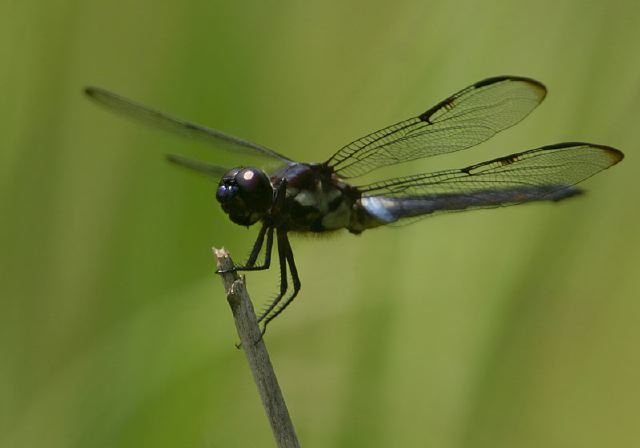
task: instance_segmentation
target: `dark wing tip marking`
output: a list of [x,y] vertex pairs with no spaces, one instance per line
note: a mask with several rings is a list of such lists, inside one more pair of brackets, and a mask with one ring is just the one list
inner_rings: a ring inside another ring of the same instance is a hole
[[477,82],[453,94],[421,114],[369,134],[344,146],[324,163],[328,166],[334,168],[335,172],[346,178],[360,176],[378,168],[422,158],[459,151],[474,146],[487,140],[496,134],[518,123],[539,105],[546,95],[546,89],[543,84],[530,78],[515,76],[498,76]]
[[552,150],[580,146],[586,146],[600,149],[609,155],[611,161],[611,165],[615,165],[624,159],[624,153],[616,148],[606,145],[597,144],[584,142],[564,142],[562,143],[554,144],[545,146],[538,148],[541,150]]
[[624,158],[624,154],[619,150],[610,146],[590,143],[586,142],[563,142],[544,146],[531,150],[500,157],[483,162],[475,164],[459,169],[459,171],[472,176],[478,169],[493,165],[507,166],[525,159],[529,158],[531,154],[540,153],[546,151],[552,151],[571,148],[576,149],[583,147],[584,148],[599,149],[608,156],[610,163],[605,168],[611,167],[619,162]]
[[581,142],[564,142],[541,147],[483,162],[465,168],[420,174],[376,183],[358,187],[364,198],[387,202],[390,208],[387,213],[392,217],[387,223],[406,218],[418,218],[438,212],[467,210],[512,205],[535,201],[559,201],[583,194],[583,190],[575,185],[621,161],[624,156],[622,152],[610,146]]
[[119,96],[107,90],[94,86],[87,86],[83,88],[83,93],[88,97],[94,100],[98,100],[99,101],[101,97],[120,98]]
[[431,123],[431,117],[437,112],[443,109],[447,110],[453,107],[454,103],[459,96],[466,94],[474,90],[478,90],[482,88],[507,81],[527,84],[536,89],[539,93],[540,97],[538,103],[542,101],[546,96],[547,90],[544,84],[532,78],[517,76],[504,75],[484,79],[473,84],[467,88],[445,99],[418,116],[419,119],[424,122]]
[[505,75],[497,76],[484,79],[473,84],[473,87],[479,88],[499,82],[507,81],[523,82],[535,86],[539,89],[546,94],[547,90],[544,84],[532,78],[519,76]]

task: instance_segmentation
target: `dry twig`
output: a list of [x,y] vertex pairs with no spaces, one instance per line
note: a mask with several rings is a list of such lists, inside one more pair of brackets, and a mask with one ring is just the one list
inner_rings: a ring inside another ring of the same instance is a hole
[[[227,299],[232,311],[239,337],[268,418],[278,447],[300,447],[297,437],[264,342],[251,301],[245,286],[244,281],[235,271],[221,274],[227,295]],[[226,249],[213,249],[213,251],[216,258],[218,270],[228,270],[233,268],[233,263]]]

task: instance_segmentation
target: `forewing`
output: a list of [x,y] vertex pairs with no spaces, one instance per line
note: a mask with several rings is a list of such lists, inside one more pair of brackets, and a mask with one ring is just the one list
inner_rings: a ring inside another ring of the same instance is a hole
[[199,173],[218,180],[229,170],[227,168],[188,158],[181,155],[173,154],[168,154],[166,157],[168,161],[182,167]]
[[455,94],[418,116],[398,123],[368,135],[345,146],[330,158],[326,163],[342,176],[347,178],[359,176],[381,167],[418,159],[462,150],[478,144],[490,138],[499,132],[516,124],[529,114],[546,96],[546,88],[539,82],[528,78],[508,76],[503,76],[483,80]]
[[623,154],[616,149],[606,146],[577,142],[572,142],[547,146],[499,158],[464,168],[399,178],[359,187],[363,194],[362,204],[367,211],[381,220],[390,223],[406,218],[416,217],[440,212],[465,210],[510,205],[539,200],[558,200],[574,195],[580,191],[574,185],[611,166],[622,160]]
[[86,87],[85,91],[86,95],[108,109],[120,114],[133,118],[152,126],[166,130],[173,133],[196,139],[223,149],[265,156],[275,159],[282,163],[289,163],[293,161],[272,150],[262,146],[205,126],[193,123],[160,111],[151,108],[108,91],[97,87]]

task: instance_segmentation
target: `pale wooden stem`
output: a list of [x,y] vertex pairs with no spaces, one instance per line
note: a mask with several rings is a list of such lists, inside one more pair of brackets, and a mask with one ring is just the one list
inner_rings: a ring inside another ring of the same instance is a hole
[[[235,271],[221,274],[227,295],[227,299],[232,311],[237,331],[251,371],[272,429],[278,448],[296,448],[300,446],[288,411],[264,342],[251,301],[245,286],[244,281]],[[226,250],[213,248],[218,270],[228,270],[234,267],[232,260]]]

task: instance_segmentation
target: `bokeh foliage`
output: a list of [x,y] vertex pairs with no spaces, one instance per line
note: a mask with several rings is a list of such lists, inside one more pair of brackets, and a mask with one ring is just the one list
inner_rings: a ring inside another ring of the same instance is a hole
[[[208,248],[225,245],[240,261],[256,233],[230,224],[213,201],[214,183],[166,165],[161,154],[175,151],[221,163],[231,163],[208,148],[129,123],[96,108],[80,95],[83,85],[95,84],[263,144],[303,161],[321,161],[350,140],[419,112],[471,82],[499,74],[526,75],[543,81],[551,90],[544,104],[520,125],[471,151],[401,167],[407,173],[456,166],[559,141],[584,140],[616,146],[628,155],[620,165],[586,182],[587,196],[558,205],[542,204],[441,217],[398,229],[374,230],[357,238],[343,233],[331,239],[297,238],[293,243],[303,283],[302,296],[271,328],[267,340],[303,446],[564,447],[636,446],[640,437],[638,414],[640,366],[640,242],[638,105],[640,97],[640,4],[631,0],[441,1],[204,2],[9,0],[1,5],[0,137],[0,446],[14,448],[271,446],[271,436],[241,352],[234,350],[234,328]],[[248,275],[250,293],[259,302],[276,291],[276,271]]]

